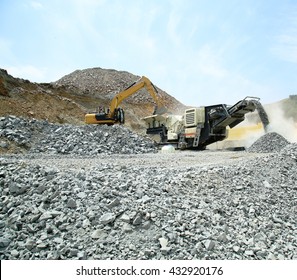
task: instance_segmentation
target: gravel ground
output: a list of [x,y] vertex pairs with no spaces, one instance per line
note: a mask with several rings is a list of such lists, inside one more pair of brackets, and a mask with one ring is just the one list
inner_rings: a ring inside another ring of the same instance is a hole
[[[101,141],[101,151],[91,155],[91,150],[85,155],[73,149],[67,153],[61,152],[64,145],[62,134],[55,140],[61,144],[54,150],[42,149],[34,147],[50,147],[52,136],[48,136],[44,146],[40,145],[40,140],[45,139],[43,133],[38,136],[31,134],[31,139],[35,139],[35,145],[25,149],[27,152],[23,154],[1,155],[0,160],[0,259],[263,259],[297,259],[297,201],[296,197],[297,185],[297,143],[289,143],[277,152],[233,152],[227,151],[179,152],[170,154],[158,153],[149,145],[137,150],[138,141],[133,142],[126,147],[131,153],[108,153]],[[12,140],[3,137],[7,127],[3,125],[6,120],[2,121],[2,141],[10,145]],[[262,138],[262,148],[268,139]],[[278,135],[270,134],[269,141]],[[80,128],[74,127],[75,136]],[[278,141],[272,141],[276,149]],[[42,131],[51,126],[46,124]],[[26,140],[25,132],[21,140]],[[113,137],[115,146],[118,140]],[[52,132],[59,127],[53,126]],[[122,128],[113,128],[120,132]],[[140,137],[139,141],[147,142]]]

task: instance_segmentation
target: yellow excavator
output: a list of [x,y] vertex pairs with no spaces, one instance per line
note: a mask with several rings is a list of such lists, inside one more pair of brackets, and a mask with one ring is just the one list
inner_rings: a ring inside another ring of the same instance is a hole
[[143,76],[141,78],[132,84],[127,88],[116,95],[112,100],[108,109],[100,107],[98,113],[89,113],[85,115],[85,124],[105,124],[109,125],[118,124],[125,124],[125,114],[123,109],[118,107],[122,101],[135,93],[139,90],[145,87],[155,102],[156,104],[154,114],[165,114],[166,110],[161,104],[157,96],[158,91],[151,81],[147,77]]

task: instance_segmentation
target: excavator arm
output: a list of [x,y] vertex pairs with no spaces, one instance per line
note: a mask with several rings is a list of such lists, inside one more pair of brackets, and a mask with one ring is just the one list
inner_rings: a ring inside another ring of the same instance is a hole
[[111,113],[115,111],[119,106],[122,101],[135,93],[139,90],[145,87],[151,96],[154,100],[156,104],[157,108],[160,108],[160,102],[157,96],[157,90],[155,87],[147,77],[143,76],[139,80],[135,82],[123,91],[116,95],[112,100],[110,105],[110,109]]
[[96,113],[90,114],[85,114],[85,123],[90,124],[106,124],[111,125],[117,123],[124,123],[125,119],[124,117],[124,113],[123,109],[119,108],[121,102],[141,89],[145,87],[155,102],[156,106],[155,113],[157,110],[158,114],[162,114],[166,112],[165,108],[161,106],[161,104],[157,96],[157,90],[150,80],[146,76],[142,76],[139,80],[130,85],[129,87],[122,91],[117,94],[112,100],[108,109],[107,114],[106,112],[95,114]]

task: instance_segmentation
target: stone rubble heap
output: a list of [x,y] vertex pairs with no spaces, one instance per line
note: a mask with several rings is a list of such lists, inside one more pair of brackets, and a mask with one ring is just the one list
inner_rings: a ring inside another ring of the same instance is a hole
[[288,145],[289,143],[290,142],[281,135],[275,132],[269,132],[262,136],[251,145],[248,149],[249,152],[261,153],[265,153],[278,152]]
[[9,149],[9,144],[13,143],[18,147],[33,153],[69,154],[73,155],[94,156],[99,153],[112,154],[117,153],[122,154],[155,152],[156,148],[152,141],[135,134],[126,127],[117,125],[111,126],[84,125],[82,126],[53,124],[46,121],[30,120],[10,116],[0,118],[0,147]]
[[[34,120],[29,121],[12,117],[0,119],[1,142],[10,144],[14,142],[33,153],[0,156],[0,259],[185,259],[297,259],[297,209],[296,205],[297,177],[297,143],[288,144],[278,152],[261,155],[230,164],[219,163],[197,166],[188,165],[160,166],[155,164],[162,156],[174,161],[174,154],[146,153],[150,151],[155,152],[155,146],[123,127],[55,125]],[[92,160],[97,153],[107,154],[109,160],[90,166],[83,164],[76,167],[74,160]],[[152,156],[157,160],[148,160],[145,166],[139,163]],[[143,153],[136,163],[134,153]],[[268,138],[276,135],[267,133]],[[201,152],[214,154],[209,150]],[[48,161],[45,157],[51,157],[52,161]]]
[[57,81],[52,84],[55,86],[62,86],[67,87],[86,94],[92,94],[96,95],[101,94],[98,96],[107,95],[108,97],[112,97],[118,92],[124,89],[135,81],[140,78],[128,72],[122,71],[118,71],[110,69],[108,70],[104,69],[97,67],[99,68],[92,68],[81,70],[77,70],[63,77]]
[[[118,71],[111,69],[108,70],[97,67],[98,68],[90,68],[81,70],[77,70],[63,77],[57,81],[52,84],[55,86],[61,86],[69,88],[75,91],[83,94],[94,95],[101,98],[106,98],[110,100],[118,93],[124,90],[140,79],[142,77],[137,76],[125,71]],[[137,92],[125,100],[130,102],[139,104],[150,103],[154,102],[152,98],[145,89],[142,89],[138,92]],[[175,103],[179,103],[175,99],[171,97],[165,92],[159,89],[157,94],[159,98],[161,97],[171,102]]]

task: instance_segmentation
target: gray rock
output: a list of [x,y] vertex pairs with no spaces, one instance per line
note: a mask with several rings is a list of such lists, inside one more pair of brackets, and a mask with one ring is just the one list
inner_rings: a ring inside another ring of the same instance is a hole
[[85,219],[84,221],[83,219],[82,227],[85,228],[89,227],[91,224],[90,220],[89,219]]
[[26,186],[18,184],[13,182],[13,184],[12,182],[9,186],[9,190],[11,194],[19,195],[25,193],[27,188]]
[[39,221],[51,219],[53,218],[53,215],[49,212],[45,212],[39,217]]
[[69,252],[70,257],[77,257],[79,252],[78,249],[77,249],[73,248],[75,249],[70,249]]
[[238,253],[240,251],[240,247],[238,246],[233,246],[232,248],[234,252]]
[[168,244],[168,240],[162,237],[163,238],[159,238],[159,241],[161,246],[160,250],[162,253],[163,254],[168,254],[171,249],[171,247],[167,246]]
[[77,198],[78,197],[82,199],[86,197],[87,196],[85,192],[80,192],[77,194]]
[[215,242],[212,240],[206,239],[208,240],[203,241],[203,243],[206,249],[209,250],[213,250],[215,246]]
[[4,237],[0,237],[0,248],[4,248],[8,246],[11,242],[12,241],[8,238]]
[[36,246],[36,242],[35,241],[31,239],[27,239],[26,244],[25,242],[25,247],[30,251]]
[[70,198],[69,200],[68,198],[67,205],[68,208],[73,208],[73,209],[77,207],[76,201],[74,199]]
[[225,232],[221,233],[217,238],[218,241],[224,242],[228,242],[228,240],[227,236]]
[[99,221],[101,221],[99,222],[105,225],[106,224],[108,224],[114,221],[116,217],[114,213],[110,212],[104,214],[100,217]]
[[254,255],[254,251],[252,250],[247,250],[243,253],[248,256],[249,256],[249,257]]
[[120,220],[125,222],[128,223],[129,223],[131,219],[130,218],[127,214],[123,213],[125,214],[121,215]]
[[112,208],[116,206],[120,205],[120,200],[117,198],[115,199],[108,204],[107,207],[111,209]]
[[39,249],[44,249],[48,247],[48,244],[45,242],[40,242],[36,247]]
[[146,221],[142,224],[142,228],[148,230],[151,226],[151,222],[150,221]]
[[94,239],[98,239],[103,237],[104,235],[105,237],[105,233],[104,230],[100,229],[98,229],[94,231],[93,232],[91,235],[92,238]]
[[85,260],[87,256],[87,253],[85,251],[81,251],[77,253],[77,256],[79,260]]
[[123,232],[129,233],[133,231],[132,227],[128,224],[126,223],[124,223],[122,227]]
[[9,147],[8,143],[4,141],[0,141],[0,148],[7,149]]
[[142,222],[142,216],[139,214],[137,214],[132,223],[134,225],[140,225]]
[[63,238],[57,237],[56,238],[55,237],[53,241],[58,244],[64,243],[63,242]]
[[18,257],[20,253],[18,253],[20,252],[15,249],[14,248],[11,252],[11,255],[16,258]]

